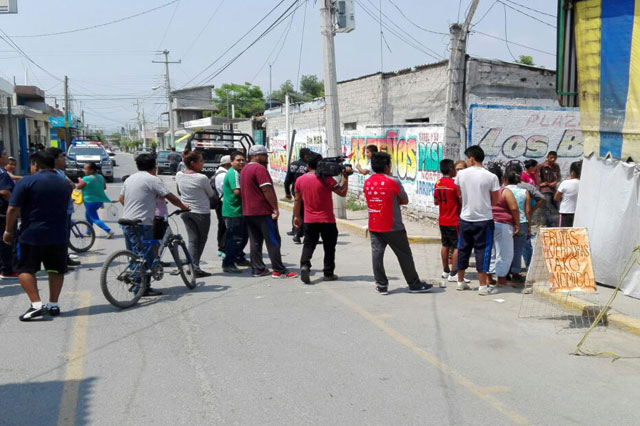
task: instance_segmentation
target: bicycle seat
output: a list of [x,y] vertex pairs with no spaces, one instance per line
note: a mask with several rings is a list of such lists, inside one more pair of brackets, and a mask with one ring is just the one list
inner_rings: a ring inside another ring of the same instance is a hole
[[118,224],[126,226],[133,226],[138,225],[143,221],[140,219],[132,219],[134,220],[128,219],[119,219],[118,222]]

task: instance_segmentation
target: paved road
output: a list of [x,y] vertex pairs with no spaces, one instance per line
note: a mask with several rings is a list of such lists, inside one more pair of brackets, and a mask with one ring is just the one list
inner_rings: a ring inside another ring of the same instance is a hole
[[[190,292],[177,277],[167,277],[156,286],[166,292],[163,297],[144,299],[136,308],[120,311],[109,305],[100,292],[98,275],[107,254],[124,246],[119,229],[117,238],[107,241],[99,230],[95,249],[81,257],[82,266],[67,275],[61,301],[63,316],[41,323],[20,323],[17,318],[27,307],[27,300],[17,283],[0,283],[0,425],[503,425],[514,424],[559,425],[637,425],[636,403],[640,374],[640,340],[613,329],[595,333],[589,346],[629,357],[613,363],[608,359],[571,356],[581,331],[557,331],[568,321],[517,319],[522,295],[504,292],[495,297],[481,298],[474,292],[459,293],[450,288],[417,295],[406,293],[395,259],[387,257],[388,274],[393,278],[391,296],[379,296],[373,289],[368,240],[340,235],[337,266],[341,281],[304,286],[299,280],[223,276],[213,239],[207,246],[205,268],[215,273]],[[437,246],[416,246],[414,253],[423,277],[434,277],[438,274]],[[295,268],[301,249],[285,238],[282,255],[290,267]],[[134,172],[131,156],[118,154],[117,176]],[[114,199],[120,188],[117,182],[108,188]],[[172,178],[163,177],[172,188]]]

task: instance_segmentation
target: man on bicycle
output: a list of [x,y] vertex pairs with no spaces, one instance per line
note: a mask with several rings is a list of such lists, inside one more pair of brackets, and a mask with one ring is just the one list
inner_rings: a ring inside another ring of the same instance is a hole
[[[140,240],[151,240],[153,236],[153,223],[158,197],[163,197],[168,201],[184,211],[190,209],[177,196],[169,192],[162,180],[156,176],[157,170],[155,157],[150,154],[140,154],[135,161],[139,171],[133,174],[124,182],[119,199],[124,207],[121,218],[131,220],[141,220],[139,227],[140,238],[136,237],[135,231],[132,226],[121,225],[125,239],[126,248],[139,255],[145,255],[145,249]],[[157,296],[163,293],[148,286],[143,296]],[[147,266],[153,262],[153,252],[149,251],[146,255]]]

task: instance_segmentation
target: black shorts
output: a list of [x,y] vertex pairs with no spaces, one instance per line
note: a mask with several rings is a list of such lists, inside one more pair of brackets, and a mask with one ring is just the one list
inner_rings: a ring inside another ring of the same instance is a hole
[[164,217],[159,216],[155,216],[153,222],[153,239],[156,240],[161,240],[164,236],[166,230],[168,226],[168,222],[166,221]]
[[458,240],[458,226],[444,226],[440,225],[440,230],[442,242],[442,247],[453,248],[457,248]]
[[68,248],[67,244],[38,246],[20,243],[18,246],[18,257],[16,273],[25,273],[34,274],[41,269],[44,264],[44,270],[52,273],[63,274],[67,272],[67,260]]

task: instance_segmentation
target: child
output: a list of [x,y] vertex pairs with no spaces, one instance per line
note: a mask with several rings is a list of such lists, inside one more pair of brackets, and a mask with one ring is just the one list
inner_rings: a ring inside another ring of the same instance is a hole
[[[440,169],[443,177],[436,182],[434,193],[434,204],[439,207],[439,223],[442,241],[441,256],[443,268],[442,278],[446,278],[449,282],[457,282],[457,254],[458,232],[459,218],[461,207],[460,195],[457,187],[454,182],[456,171],[454,161],[450,159],[445,159],[440,162]],[[449,252],[452,251],[451,262],[451,268],[449,265]],[[442,286],[446,287],[446,281]]]
[[9,162],[5,168],[5,169],[9,174],[10,177],[16,182],[22,178],[21,176],[18,176],[14,174],[16,170],[17,166],[17,162],[15,158],[13,157],[9,157]]

